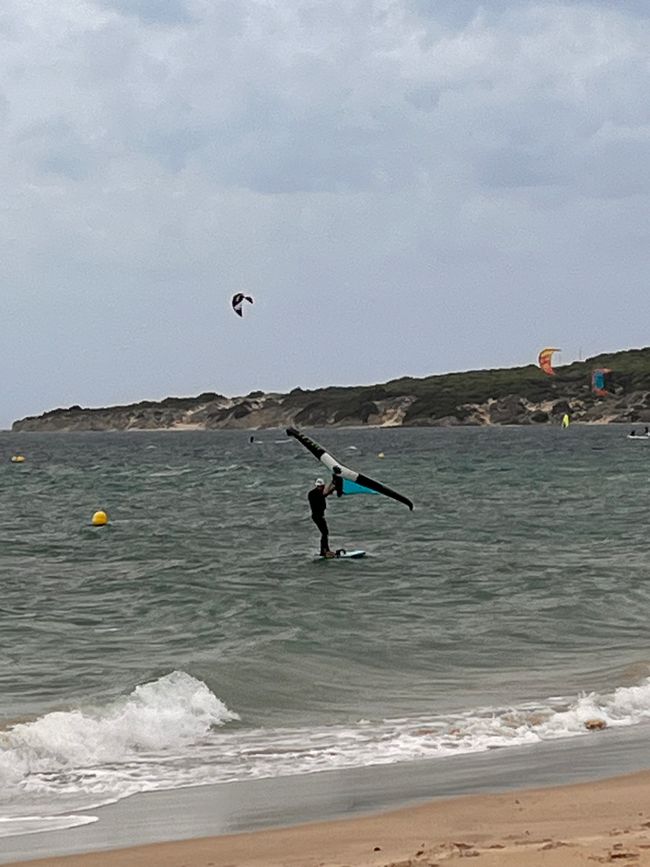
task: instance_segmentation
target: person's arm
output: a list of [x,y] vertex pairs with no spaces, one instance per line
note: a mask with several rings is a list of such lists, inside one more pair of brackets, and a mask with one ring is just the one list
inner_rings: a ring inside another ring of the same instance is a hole
[[335,490],[335,486],[333,482],[331,482],[327,485],[326,485],[323,491],[323,495],[326,497],[332,494]]

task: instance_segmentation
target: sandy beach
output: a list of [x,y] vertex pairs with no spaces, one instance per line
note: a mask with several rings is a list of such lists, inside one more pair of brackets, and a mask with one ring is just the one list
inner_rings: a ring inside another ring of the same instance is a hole
[[219,867],[433,867],[466,858],[479,857],[481,866],[506,865],[521,867],[609,864],[650,865],[650,772],[646,772],[577,785],[454,798],[372,816],[249,833],[155,844],[111,851],[29,861],[32,867]]

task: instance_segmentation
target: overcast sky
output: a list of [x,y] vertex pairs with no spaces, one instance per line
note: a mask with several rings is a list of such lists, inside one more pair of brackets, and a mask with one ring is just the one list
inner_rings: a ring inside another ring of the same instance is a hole
[[[151,0],[3,0],[0,10],[0,208],[2,428],[21,416],[71,404],[102,405],[210,391],[226,393],[377,382],[400,376],[529,363],[546,344],[563,348],[563,362],[602,351],[650,344],[650,4],[645,0],[558,3],[541,0]],[[242,321],[233,315],[228,301],[239,290],[255,296]]]

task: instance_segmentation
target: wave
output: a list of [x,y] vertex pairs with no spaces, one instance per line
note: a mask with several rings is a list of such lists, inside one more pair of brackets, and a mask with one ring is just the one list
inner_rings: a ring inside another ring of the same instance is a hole
[[102,708],[53,712],[31,722],[15,724],[0,734],[0,787],[24,783],[36,775],[51,775],[61,771],[99,769],[113,763],[125,763],[143,753],[167,751],[188,746],[207,734],[211,728],[238,719],[202,682],[183,672],[176,671],[152,682],[137,686],[131,694]]
[[585,694],[572,700],[554,696],[543,703],[529,703],[514,707],[487,707],[457,714],[391,719],[378,722],[363,719],[354,727],[325,727],[309,731],[285,729],[272,732],[239,732],[240,768],[238,778],[275,776],[449,757],[462,754],[479,753],[494,749],[536,744],[542,741],[587,736],[596,728],[632,726],[650,720],[650,677],[639,686],[619,688],[607,695]]
[[98,817],[75,815],[58,815],[56,816],[31,816],[27,817],[21,816],[4,818],[0,818],[0,838],[47,831],[64,830],[96,822]]
[[[204,683],[179,670],[136,688],[130,695],[100,708],[50,713],[37,720],[13,725],[0,734],[0,806],[7,821],[4,833],[24,833],[7,829],[28,825],[46,813],[87,809],[143,791],[438,758],[589,735],[588,725],[594,720],[607,727],[633,726],[650,719],[650,677],[636,686],[625,686],[605,695],[589,693],[570,699],[559,697],[512,707],[487,707],[453,714],[379,720],[363,720],[347,725],[266,729],[227,725],[240,719]],[[42,823],[73,821],[75,816],[45,817]]]

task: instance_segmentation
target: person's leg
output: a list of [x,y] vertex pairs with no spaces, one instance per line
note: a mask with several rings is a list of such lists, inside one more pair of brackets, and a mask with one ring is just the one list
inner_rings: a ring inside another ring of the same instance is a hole
[[329,550],[328,529],[328,525],[323,517],[312,516],[312,519],[318,528],[321,534],[320,547],[320,551],[321,555],[326,554]]
[[323,517],[321,520],[321,554],[325,554],[329,552],[329,533],[328,526],[326,521]]

